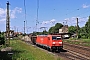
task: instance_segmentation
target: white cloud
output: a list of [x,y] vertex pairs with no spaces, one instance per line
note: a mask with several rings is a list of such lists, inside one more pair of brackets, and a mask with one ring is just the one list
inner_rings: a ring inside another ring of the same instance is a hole
[[56,19],[53,19],[45,21],[41,22],[38,26],[40,26],[38,28],[42,27],[46,27],[47,29],[47,30],[51,27],[55,25],[56,21]]
[[50,19],[52,20],[44,21],[43,20],[42,24],[51,24],[56,22],[56,20],[54,19]]
[[22,12],[22,8],[21,8],[15,7],[17,8],[13,8],[15,9],[10,11],[11,15],[10,13],[10,18],[16,18],[16,13],[21,13]]
[[43,21],[42,24],[46,24],[50,23],[50,21]]
[[4,22],[6,18],[6,9],[0,8],[0,22]]
[[5,18],[6,14],[6,10],[2,8],[0,8],[0,18]]
[[[76,17],[70,17],[72,18],[68,18],[64,19],[64,22],[68,21],[67,22],[67,23],[70,27],[71,25],[75,26],[77,22]],[[84,26],[87,21],[88,21],[88,17],[77,17],[78,19],[79,25],[80,27]]]
[[78,22],[80,23],[78,23],[80,27],[83,27],[86,23],[88,21],[88,17],[70,17],[72,18],[67,18],[63,20],[57,21],[56,19],[52,19],[47,21],[43,21],[42,24],[41,23],[39,27],[45,27],[49,28],[53,26],[57,23],[59,23],[63,24],[63,21],[65,25],[72,26],[76,26],[77,21],[76,18],[78,18]]
[[[12,19],[16,18],[16,13],[21,13],[22,12],[22,8],[17,7],[12,10],[10,10],[10,18]],[[6,9],[2,8],[0,8],[0,22],[4,22],[6,19]]]
[[0,22],[3,22],[7,19],[4,18],[2,19],[0,19]]
[[49,21],[52,23],[55,23],[56,21],[57,20],[53,19]]
[[85,8],[89,8],[90,6],[90,5],[83,4],[83,6],[81,7]]

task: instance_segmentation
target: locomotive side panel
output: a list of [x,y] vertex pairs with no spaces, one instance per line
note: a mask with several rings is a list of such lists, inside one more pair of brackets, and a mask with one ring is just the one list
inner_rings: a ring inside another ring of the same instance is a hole
[[36,44],[43,46],[47,46],[47,40],[48,40],[47,36],[37,36]]

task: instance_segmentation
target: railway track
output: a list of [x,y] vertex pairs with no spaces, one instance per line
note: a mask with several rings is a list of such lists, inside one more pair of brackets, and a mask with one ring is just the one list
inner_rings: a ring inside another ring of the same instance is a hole
[[90,51],[90,48],[88,47],[81,46],[72,44],[65,43],[63,44],[69,46],[74,47],[80,49],[87,51]]
[[89,57],[90,57],[90,48],[77,45],[69,44],[64,44],[64,47],[65,49],[73,51],[86,56]]
[[67,60],[65,59],[70,60],[90,60],[90,58],[84,55],[82,55],[76,52],[68,50],[67,52],[63,52],[57,53],[55,54],[61,57],[65,57],[64,58],[63,60]]
[[61,53],[56,53],[56,55],[64,57],[66,59],[62,59],[65,60],[67,59],[68,60],[90,60],[90,48],[77,45],[69,44],[65,44],[64,42],[64,49],[66,49],[60,52]]
[[79,54],[75,52],[71,51],[67,52],[65,52],[57,53],[58,56],[63,57],[65,58],[62,60],[90,60],[90,58]]
[[[55,52],[51,52],[47,51],[48,52],[58,56],[59,57],[63,57],[63,60],[90,60],[90,57],[89,57],[85,55],[83,55],[79,53],[69,49],[64,48],[66,49],[64,50],[63,50],[59,53]],[[28,44],[33,45],[29,42],[25,42]],[[45,49],[40,48],[41,50],[45,50],[46,51]],[[38,47],[36,46],[34,45],[34,47]]]

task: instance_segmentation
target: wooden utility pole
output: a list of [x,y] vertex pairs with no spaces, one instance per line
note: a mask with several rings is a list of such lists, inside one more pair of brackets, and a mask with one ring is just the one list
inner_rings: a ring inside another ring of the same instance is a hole
[[77,36],[77,40],[78,38],[78,17],[77,20],[77,34],[76,32]]
[[7,1],[6,5],[7,3],[7,10],[6,23],[6,44],[8,44],[9,46],[10,42],[10,23],[9,10],[9,4],[10,6],[9,1]]

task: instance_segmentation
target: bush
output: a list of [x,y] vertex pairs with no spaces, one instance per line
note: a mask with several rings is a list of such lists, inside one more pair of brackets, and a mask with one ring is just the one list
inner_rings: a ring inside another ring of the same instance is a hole
[[0,45],[5,44],[5,39],[4,34],[0,33]]

